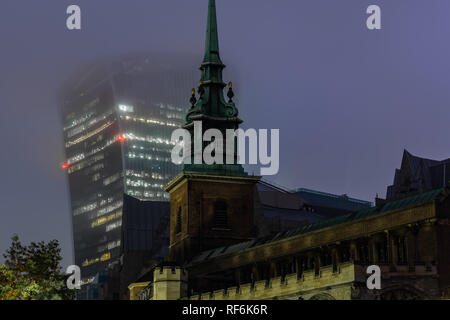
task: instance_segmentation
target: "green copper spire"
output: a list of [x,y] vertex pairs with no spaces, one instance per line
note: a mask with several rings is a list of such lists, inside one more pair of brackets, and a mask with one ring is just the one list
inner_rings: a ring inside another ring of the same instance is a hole
[[[234,94],[231,82],[229,83],[228,94],[228,102],[225,101],[223,90],[227,86],[223,81],[222,72],[225,67],[220,58],[219,49],[219,42],[215,0],[209,0],[204,59],[200,67],[201,73],[201,78],[198,90],[198,100],[194,88],[190,99],[191,107],[186,117],[186,121],[184,128],[190,131],[193,138],[194,122],[201,122],[202,126],[202,134],[209,129],[219,129],[224,135],[227,129],[231,129],[236,130],[242,122],[238,117],[238,110],[233,101]],[[242,166],[237,163],[237,150],[235,146],[234,153],[234,163],[230,164],[194,164],[194,162],[184,165],[184,170],[189,171],[206,172],[223,174],[246,175]],[[191,140],[191,150],[195,150],[193,142]],[[225,154],[225,150],[218,152]]]
[[207,26],[207,30],[205,50],[204,62],[209,62],[222,63],[220,59],[219,52],[219,45],[217,24],[216,7],[215,0],[209,0],[208,15]]
[[200,96],[189,111],[186,120],[186,125],[190,124],[195,120],[201,120],[207,117],[213,117],[217,120],[218,118],[227,121],[234,121],[239,123],[243,122],[237,118],[238,112],[231,97],[227,104],[224,98],[223,89],[227,86],[223,81],[222,72],[225,67],[220,58],[216,10],[215,0],[209,0],[207,26],[205,46],[205,54],[203,62],[200,67],[202,73],[198,92]]

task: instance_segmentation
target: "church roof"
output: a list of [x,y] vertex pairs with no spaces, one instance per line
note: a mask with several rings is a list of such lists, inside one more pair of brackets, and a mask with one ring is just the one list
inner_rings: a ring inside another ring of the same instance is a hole
[[221,247],[202,252],[191,260],[190,265],[194,265],[216,257],[228,255],[259,246],[307,233],[326,228],[362,219],[391,211],[423,204],[436,199],[441,195],[444,189],[439,189],[406,198],[400,200],[389,202],[380,207],[373,207],[361,210],[357,212],[346,214],[338,217],[311,224],[298,228],[278,233],[274,236],[269,236],[248,241],[225,247]]

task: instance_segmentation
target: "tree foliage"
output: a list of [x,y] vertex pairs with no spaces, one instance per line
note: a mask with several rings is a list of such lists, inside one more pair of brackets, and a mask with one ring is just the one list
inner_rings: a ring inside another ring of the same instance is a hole
[[67,276],[62,271],[60,264],[62,258],[58,240],[54,240],[47,243],[42,241],[38,243],[33,242],[27,246],[22,245],[17,235],[12,236],[12,243],[10,247],[3,256],[6,262],[0,266],[0,300],[66,300],[75,298],[73,290],[69,290],[66,285]]

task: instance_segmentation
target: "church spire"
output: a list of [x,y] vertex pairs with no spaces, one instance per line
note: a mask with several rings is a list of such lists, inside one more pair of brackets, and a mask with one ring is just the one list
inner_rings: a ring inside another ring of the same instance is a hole
[[[216,4],[215,0],[209,0],[205,47],[205,53],[203,61],[200,67],[202,73],[198,91],[199,98],[189,111],[186,118],[186,126],[191,125],[194,120],[205,120],[205,118],[212,117],[221,121],[226,121],[233,128],[232,122],[238,124],[242,122],[238,117],[238,111],[231,97],[228,103],[225,100],[223,91],[226,85],[223,81],[222,72],[225,67],[220,58],[216,9]],[[234,93],[229,92],[229,95],[234,95]],[[230,86],[229,91],[233,91]]]
[[[228,85],[228,102],[225,99],[223,90],[227,85],[223,81],[222,72],[225,67],[220,58],[216,10],[216,5],[215,0],[209,0],[204,59],[200,67],[201,73],[198,90],[198,100],[195,94],[195,89],[192,89],[192,95],[190,99],[191,107],[188,112],[186,118],[186,122],[183,127],[189,131],[193,137],[194,133],[195,122],[201,122],[202,129],[202,134],[209,129],[217,129],[225,136],[227,129],[237,130],[242,122],[238,117],[238,111],[233,100],[234,94],[231,81]],[[192,159],[191,164],[184,164],[184,171],[208,172],[212,173],[246,175],[242,166],[237,163],[237,150],[236,145],[233,151],[233,163],[229,163],[225,164],[225,158],[222,164],[194,164],[194,154],[191,154]],[[226,154],[226,141],[223,142],[223,150],[215,150],[219,156]],[[191,140],[191,150],[195,150],[194,140]],[[203,155],[203,148],[201,152]]]
[[209,0],[208,12],[207,27],[207,31],[205,49],[204,63],[213,62],[218,63],[222,63],[220,59],[219,50],[219,45],[217,24],[216,7],[215,0]]

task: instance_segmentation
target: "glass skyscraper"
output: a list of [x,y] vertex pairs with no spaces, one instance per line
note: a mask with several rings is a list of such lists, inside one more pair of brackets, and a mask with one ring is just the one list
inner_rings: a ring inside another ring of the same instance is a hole
[[67,171],[71,202],[75,263],[81,267],[83,282],[88,284],[98,272],[118,262],[120,250],[123,197],[124,193],[141,200],[169,201],[169,196],[161,188],[181,170],[181,166],[174,165],[171,160],[171,151],[173,146],[170,141],[172,131],[183,124],[190,90],[198,81],[191,65],[195,65],[195,60],[190,61],[185,57],[139,55],[93,64],[65,84],[61,97],[61,112],[63,124],[66,159],[62,166]]

